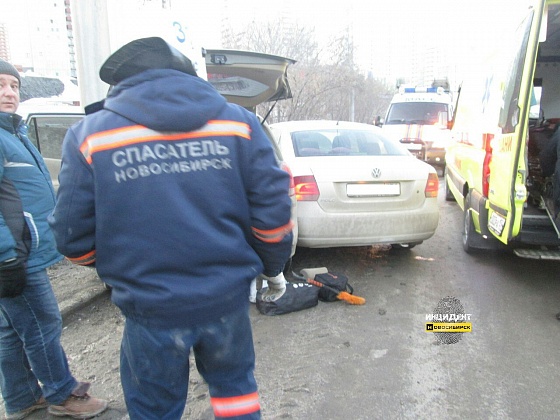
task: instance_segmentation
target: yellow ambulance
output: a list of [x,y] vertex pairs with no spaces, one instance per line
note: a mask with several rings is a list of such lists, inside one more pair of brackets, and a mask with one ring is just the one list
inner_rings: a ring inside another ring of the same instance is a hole
[[556,152],[553,135],[560,122],[560,0],[537,0],[519,10],[518,19],[511,26],[511,32],[504,31],[495,54],[481,61],[480,66],[461,84],[452,130],[452,139],[445,156],[445,196],[448,201],[455,200],[463,211],[463,248],[468,252],[483,248],[509,247],[520,257],[543,259],[560,259],[560,219],[554,197],[560,186],[553,175],[543,170],[543,156],[549,158]]

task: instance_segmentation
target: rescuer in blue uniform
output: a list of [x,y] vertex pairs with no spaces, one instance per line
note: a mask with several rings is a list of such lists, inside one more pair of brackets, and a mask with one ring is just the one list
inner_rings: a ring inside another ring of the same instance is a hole
[[290,255],[292,238],[290,217],[289,174],[278,167],[273,150],[255,115],[241,107],[229,103],[207,82],[197,76],[190,60],[163,40],[156,37],[132,41],[110,56],[100,69],[100,78],[113,87],[101,107],[69,130],[64,141],[58,200],[51,222],[60,252],[76,263],[95,266],[101,279],[112,288],[112,299],[126,317],[121,350],[121,378],[130,419],[181,419],[188,390],[189,354],[192,347],[198,370],[209,385],[211,402],[216,418],[260,419],[260,408],[254,371],[255,357],[249,315],[249,287],[251,280],[262,273],[269,283],[266,299],[276,299],[283,294],[285,287],[282,270]]

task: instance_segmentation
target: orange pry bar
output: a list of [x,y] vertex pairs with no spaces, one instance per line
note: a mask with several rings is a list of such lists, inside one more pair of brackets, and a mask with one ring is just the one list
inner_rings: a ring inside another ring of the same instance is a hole
[[344,291],[341,292],[322,283],[313,279],[308,278],[307,281],[308,283],[318,287],[322,287],[327,289],[337,294],[337,299],[346,301],[348,303],[354,305],[362,305],[366,302],[364,298],[356,296]]

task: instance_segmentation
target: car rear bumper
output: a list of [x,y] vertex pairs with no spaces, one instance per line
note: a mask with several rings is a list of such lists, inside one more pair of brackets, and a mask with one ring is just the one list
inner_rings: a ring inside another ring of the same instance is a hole
[[433,236],[438,225],[439,219],[439,210],[436,199],[428,199],[423,207],[417,209],[386,212],[382,213],[325,213],[316,202],[298,202],[298,246],[314,248],[348,246],[366,246],[376,244],[409,243],[426,240]]

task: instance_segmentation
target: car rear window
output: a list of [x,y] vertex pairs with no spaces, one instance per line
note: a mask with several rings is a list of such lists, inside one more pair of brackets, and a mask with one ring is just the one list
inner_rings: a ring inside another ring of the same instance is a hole
[[382,136],[372,131],[364,130],[306,130],[304,131],[297,131],[292,133],[292,140],[294,151],[296,157],[317,156],[335,156],[339,155],[354,156],[360,156],[407,155],[410,153],[399,144]]

